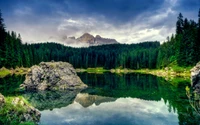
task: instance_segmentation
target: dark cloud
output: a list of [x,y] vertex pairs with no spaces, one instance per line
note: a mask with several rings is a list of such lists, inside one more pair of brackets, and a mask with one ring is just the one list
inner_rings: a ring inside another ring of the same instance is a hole
[[197,21],[198,16],[198,12],[200,8],[200,0],[177,0],[177,2],[176,6],[173,7],[173,9],[179,13],[182,13],[184,17],[188,18],[189,19],[195,20]]
[[197,14],[198,12],[199,7],[200,9],[200,0],[178,0],[176,6],[172,9],[174,9],[181,12],[184,11],[184,12],[187,11],[193,11],[194,12],[195,10]]
[[150,12],[152,13],[156,10],[160,8],[164,1],[165,0],[136,0],[138,1],[132,0],[67,0],[67,2],[66,3],[69,8],[69,12],[76,15],[83,14],[91,16],[104,16],[107,21],[123,23],[127,22],[133,19],[142,13],[146,12]]
[[124,42],[128,43],[142,41],[157,40],[164,41],[167,36],[175,32],[174,28],[177,18],[179,12],[183,13],[184,17],[191,19],[197,20],[198,11],[200,7],[200,0],[0,0],[0,9],[2,10],[3,16],[6,25],[8,30],[13,30],[21,34],[25,41],[35,41],[48,40],[53,35],[52,39],[55,40],[61,41],[59,37],[69,35],[79,37],[82,33],[86,32],[90,32],[92,34],[98,34],[108,38],[115,38],[120,42]]
[[[59,0],[59,2],[56,0],[9,0],[1,2],[0,3],[0,4],[5,5],[12,8],[12,9],[17,8],[30,7],[33,11],[33,13],[39,16],[55,16],[58,14],[55,12],[60,11],[66,13],[67,13],[71,16],[76,16],[74,17],[80,16],[84,16],[82,15],[94,17],[103,16],[107,21],[123,23],[127,22],[133,19],[142,13],[147,12],[147,11],[152,13],[156,10],[160,8],[164,1],[165,0],[136,0],[138,1],[132,0]],[[4,9],[6,8],[1,8]]]

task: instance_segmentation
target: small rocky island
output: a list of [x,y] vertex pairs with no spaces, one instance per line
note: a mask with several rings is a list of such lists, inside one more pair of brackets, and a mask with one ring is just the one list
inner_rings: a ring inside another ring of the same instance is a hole
[[27,91],[33,91],[52,90],[69,90],[82,89],[87,88],[87,84],[86,86],[77,75],[75,70],[72,65],[66,62],[56,62],[53,61],[49,62],[41,62],[38,66],[36,65],[32,66],[26,75],[26,78],[24,82],[21,86],[21,88],[23,88]]

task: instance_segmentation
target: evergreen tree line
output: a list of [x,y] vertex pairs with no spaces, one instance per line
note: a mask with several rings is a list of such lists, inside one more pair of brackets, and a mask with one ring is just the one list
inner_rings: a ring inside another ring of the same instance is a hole
[[184,67],[191,66],[195,65],[199,60],[200,62],[200,8],[199,10],[198,19],[198,23],[192,20],[188,20],[187,18],[184,19],[182,14],[180,13],[178,17],[178,19],[176,23],[176,33],[174,36],[172,33],[172,36],[167,38],[167,42],[166,42],[160,46],[158,53],[157,62],[157,68],[165,67],[171,63],[173,63],[179,66]]
[[87,48],[77,48],[67,47],[63,45],[56,43],[50,43],[28,44],[22,44],[21,37],[14,32],[7,32],[4,25],[3,19],[0,12],[0,67],[12,68],[19,67],[29,67],[33,65],[38,64],[43,61],[63,61],[71,63],[75,68],[101,67],[106,68],[104,69],[119,68],[117,67],[134,69],[149,68],[151,69],[156,68],[161,68],[167,66],[171,63],[175,62],[178,66],[190,66],[196,64],[200,59],[200,10],[199,13],[199,20],[197,24],[195,21],[184,19],[183,18],[182,14],[179,14],[177,23],[176,28],[176,34],[171,36],[164,44],[160,45],[160,43],[156,41],[154,42],[146,42],[135,44],[116,44],[108,45],[94,46]]

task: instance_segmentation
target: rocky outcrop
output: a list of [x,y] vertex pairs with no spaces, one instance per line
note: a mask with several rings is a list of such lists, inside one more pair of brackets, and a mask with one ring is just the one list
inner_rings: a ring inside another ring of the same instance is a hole
[[197,64],[197,65],[190,70],[191,72],[191,84],[193,88],[194,88],[196,92],[200,93],[200,62],[198,63]]
[[26,76],[26,78],[24,82],[21,86],[21,88],[23,88],[26,90],[66,90],[83,89],[87,87],[87,85],[85,85],[77,75],[75,70],[72,65],[66,62],[55,62],[51,61],[53,62],[42,62],[37,66],[32,66]]
[[4,96],[0,93],[0,107],[1,107],[5,104],[5,100]]

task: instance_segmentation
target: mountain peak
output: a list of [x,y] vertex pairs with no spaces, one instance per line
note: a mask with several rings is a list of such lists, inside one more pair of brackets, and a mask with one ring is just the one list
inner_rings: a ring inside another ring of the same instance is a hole
[[84,33],[83,35],[76,39],[79,41],[85,43],[89,43],[89,45],[96,45],[111,44],[117,44],[118,43],[115,39],[105,38],[101,37],[100,35],[96,35],[95,37],[92,35],[88,33]]
[[78,40],[82,42],[84,42],[88,43],[93,44],[95,40],[94,36],[88,33],[84,33],[82,36],[77,39]]
[[100,35],[96,35],[95,39],[96,38],[101,38],[101,36]]

